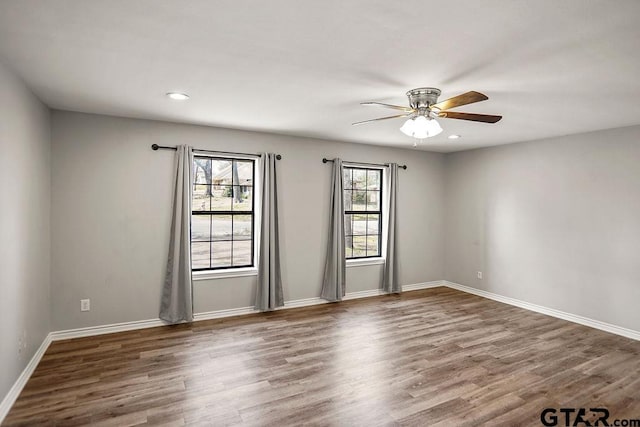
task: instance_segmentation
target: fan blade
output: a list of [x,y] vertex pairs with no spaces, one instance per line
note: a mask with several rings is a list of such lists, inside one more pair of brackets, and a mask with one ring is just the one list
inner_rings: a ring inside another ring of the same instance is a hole
[[389,104],[382,103],[378,102],[364,102],[360,104],[362,105],[371,106],[383,106],[383,107],[395,109],[400,110],[407,112],[412,112],[415,110],[414,109],[410,107],[406,107]]
[[435,104],[431,106],[437,108],[441,110],[448,110],[453,108],[486,100],[489,98],[487,96],[481,93],[475,91],[471,91],[448,99]]
[[385,117],[367,120],[358,122],[352,123],[352,125],[358,125],[366,123],[371,122],[377,121],[390,119],[404,117],[408,116],[412,113],[410,112],[406,113],[408,114],[404,114],[398,115]]
[[473,121],[489,123],[495,123],[501,120],[502,116],[481,114],[470,113],[456,112],[443,111],[438,114],[439,117],[445,118],[466,120]]

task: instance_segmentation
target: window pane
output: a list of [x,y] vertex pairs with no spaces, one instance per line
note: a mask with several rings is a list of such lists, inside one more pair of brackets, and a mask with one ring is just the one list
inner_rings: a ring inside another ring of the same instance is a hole
[[191,246],[192,268],[195,269],[210,268],[210,242],[192,242]]
[[192,215],[191,228],[191,241],[207,241],[211,240],[210,237],[211,215]]
[[353,169],[353,188],[358,189],[366,189],[366,179],[367,177],[366,170],[360,169]]
[[233,241],[233,266],[246,266],[251,265],[252,242],[250,241]]
[[352,229],[353,226],[352,221],[352,215],[350,214],[345,214],[344,218],[345,224],[344,222],[345,234],[347,236],[353,234]]
[[212,183],[218,185],[232,185],[232,160],[226,160],[212,159]]
[[353,251],[351,246],[347,246],[346,248],[345,246],[345,258],[347,258],[348,259],[353,257]]
[[373,211],[377,211],[381,209],[380,208],[379,191],[368,191],[366,196],[367,198],[367,210]]
[[352,191],[350,190],[344,190],[344,199],[343,201],[345,210],[352,210]]
[[232,240],[232,219],[231,215],[214,215],[212,218],[212,240],[218,241],[223,240]]
[[381,171],[377,170],[368,170],[367,173],[367,188],[370,190],[379,190],[380,188],[380,179]]
[[252,211],[252,187],[248,186],[233,186],[233,192],[232,196],[233,204],[233,211]]
[[367,234],[370,235],[375,235],[379,234],[379,215],[377,214],[370,214],[368,215],[367,226]]
[[237,176],[234,176],[233,185],[249,186],[253,186],[253,161],[234,161],[237,171]]
[[353,239],[353,257],[362,257],[366,256],[366,236],[354,236]]
[[[382,216],[378,213],[367,214],[381,210],[381,202],[380,198],[382,179],[382,170],[351,167],[343,168],[344,188],[345,230],[345,258],[356,258],[380,256],[379,247],[381,229],[380,222]],[[347,215],[346,211],[354,212]]]
[[194,158],[194,170],[195,174],[194,179],[194,183],[199,184],[211,184],[211,160],[206,158]]
[[352,251],[353,242],[352,244],[353,239],[351,235],[346,235],[345,240],[345,258],[349,258],[353,256],[353,249]]
[[230,211],[232,204],[232,192],[233,194],[232,186],[222,185],[213,186],[213,195],[211,203],[211,211]]
[[362,191],[354,190],[353,192],[352,205],[352,209],[350,210],[366,210],[366,191]]
[[[192,248],[192,269],[212,269],[251,265],[253,258],[253,208],[253,194],[255,161],[247,159],[225,159],[205,157],[194,157],[194,182],[192,200],[191,234]],[[218,214],[200,215],[196,213],[210,211]]]
[[210,208],[210,192],[211,187],[208,185],[194,185],[192,197],[192,211],[208,211]]
[[352,187],[352,169],[348,168],[344,168],[343,171],[343,189],[351,189]]
[[367,256],[372,256],[379,255],[378,250],[378,241],[379,237],[377,236],[367,236]]
[[365,214],[354,214],[353,217],[353,225],[352,234],[355,235],[365,235],[366,233],[367,221],[367,215]]
[[[233,240],[251,240],[252,230],[252,222],[251,215],[233,215]],[[234,256],[235,258],[235,251]]]
[[231,248],[232,242],[212,242],[212,268],[221,267],[227,267],[231,266]]

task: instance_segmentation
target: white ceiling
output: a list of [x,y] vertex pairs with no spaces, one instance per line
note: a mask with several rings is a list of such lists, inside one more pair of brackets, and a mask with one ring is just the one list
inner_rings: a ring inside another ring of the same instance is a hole
[[[481,1],[285,0],[253,1],[225,0],[0,0],[0,60],[15,70],[48,106],[59,109],[201,124],[410,148],[414,140],[398,132],[402,118],[353,127],[351,122],[395,114],[393,110],[358,105],[363,101],[378,101],[406,105],[406,90],[429,85],[442,89],[441,100],[473,89],[488,95],[490,100],[455,110],[504,115],[503,121],[493,125],[446,119],[439,120],[445,132],[423,142],[421,149],[449,151],[640,124],[640,1],[528,0]],[[168,91],[187,92],[192,98],[186,102],[171,101],[163,95]],[[464,137],[454,142],[445,138],[454,132]]]

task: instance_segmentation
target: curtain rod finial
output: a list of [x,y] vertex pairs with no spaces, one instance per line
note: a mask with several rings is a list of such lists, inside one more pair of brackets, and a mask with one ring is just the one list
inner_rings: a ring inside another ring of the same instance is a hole
[[325,158],[323,158],[322,161],[323,163],[327,163],[329,161]]
[[407,165],[402,165],[400,166],[399,167],[405,170],[407,169]]
[[281,160],[282,158],[283,157],[279,154],[277,154],[276,157],[277,160]]
[[159,147],[157,143],[156,145],[155,143],[151,145],[152,150],[157,151]]

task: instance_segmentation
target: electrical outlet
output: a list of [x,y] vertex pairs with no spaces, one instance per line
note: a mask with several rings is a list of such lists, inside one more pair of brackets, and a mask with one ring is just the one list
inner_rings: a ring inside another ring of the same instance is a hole
[[24,351],[26,351],[27,347],[27,334],[26,330],[23,330],[23,332],[19,338],[18,341],[18,354],[19,358],[22,358]]
[[81,306],[80,310],[84,312],[85,311],[90,311],[90,299],[81,299]]
[[480,271],[477,272],[477,277],[478,279],[482,279],[483,277],[483,273]]

